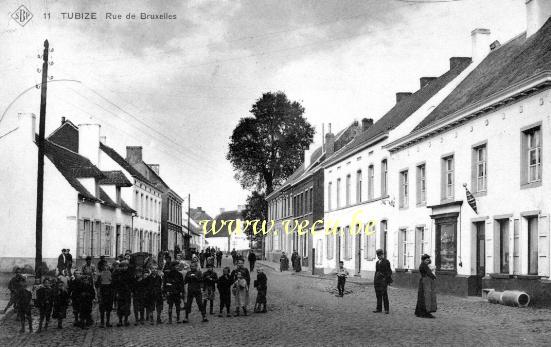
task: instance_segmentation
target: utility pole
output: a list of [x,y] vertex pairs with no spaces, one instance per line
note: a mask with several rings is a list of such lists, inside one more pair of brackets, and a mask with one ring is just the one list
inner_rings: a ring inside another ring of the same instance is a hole
[[36,222],[35,259],[35,274],[36,278],[41,278],[42,274],[42,234],[43,202],[44,169],[44,147],[45,131],[46,109],[47,86],[48,68],[48,62],[49,44],[47,39],[44,42],[41,91],[40,112],[38,146],[37,188]]
[[191,217],[190,210],[190,193],[188,193],[188,206],[187,229],[187,242],[185,242],[186,248],[186,258],[191,259],[190,245],[191,241],[190,230],[190,221]]

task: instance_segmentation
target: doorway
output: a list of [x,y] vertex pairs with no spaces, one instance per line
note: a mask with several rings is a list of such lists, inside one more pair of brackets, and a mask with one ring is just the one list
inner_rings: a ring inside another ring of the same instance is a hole
[[362,233],[359,233],[355,238],[355,274],[359,276],[361,272],[361,262],[362,258],[361,257],[361,237]]
[[485,260],[486,256],[485,251],[485,222],[475,222],[476,238],[476,295],[480,295],[482,291],[482,279],[485,275]]

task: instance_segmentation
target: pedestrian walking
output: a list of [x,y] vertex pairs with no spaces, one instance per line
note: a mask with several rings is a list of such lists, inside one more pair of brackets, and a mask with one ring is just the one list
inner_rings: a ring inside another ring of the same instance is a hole
[[[267,277],[264,272],[262,268],[257,268],[257,278],[254,282],[254,286],[257,290],[257,296],[255,304],[254,312],[259,312],[266,313],[267,311],[266,307],[267,301],[266,297],[267,293]],[[261,305],[263,307],[261,310]]]
[[100,328],[107,327],[111,327],[110,321],[110,317],[113,306],[114,293],[112,283],[112,276],[111,272],[108,267],[106,262],[98,264],[99,275],[96,284],[97,291],[99,298],[100,324]]
[[219,249],[216,253],[216,266],[217,268],[221,267],[222,264],[223,252],[220,250]]
[[235,267],[237,260],[237,253],[234,247],[231,252],[232,262],[233,260],[233,264]]
[[199,254],[199,259],[201,268],[204,268],[206,256],[205,257],[205,253],[202,249]]
[[163,308],[163,297],[162,293],[163,289],[163,282],[161,277],[156,266],[152,266],[151,273],[147,278],[146,295],[145,302],[146,300],[146,310],[147,320],[151,323],[149,324],[154,325],[153,314],[156,310],[156,320],[157,324],[162,323],[161,319],[161,315]]
[[194,298],[203,317],[202,322],[208,322],[206,315],[206,311],[203,305],[202,300],[202,289],[203,279],[202,274],[197,268],[197,263],[193,262],[191,265],[191,269],[187,273],[183,283],[187,284],[187,292],[186,307],[185,318],[182,323],[187,323],[189,318],[189,314],[191,310],[192,305]]
[[254,269],[255,263],[257,259],[256,256],[256,254],[251,250],[248,255],[249,267],[250,271],[252,272]]
[[280,257],[280,272],[287,271],[289,267],[289,260],[285,252],[282,252],[282,254]]
[[214,267],[215,263],[215,257],[214,253],[208,252],[210,253],[206,253],[206,264],[207,270],[209,266],[210,266]]
[[66,313],[69,301],[69,295],[65,288],[63,282],[57,280],[57,285],[54,290],[53,301],[53,308],[52,317],[58,321],[57,328],[59,329],[63,328],[62,322],[66,317]]
[[166,294],[168,307],[168,323],[171,324],[172,322],[172,311],[175,306],[176,312],[176,322],[180,324],[180,303],[182,294],[184,290],[184,278],[180,272],[176,268],[178,264],[177,262],[172,262],[170,271],[163,277],[163,287]]
[[52,312],[53,306],[53,300],[54,294],[51,285],[51,280],[48,278],[44,278],[43,283],[43,287],[37,291],[37,297],[35,305],[39,310],[39,323],[38,332],[41,332],[44,324],[44,330],[47,330],[50,320]]
[[27,282],[21,282],[17,290],[18,291],[15,297],[17,310],[17,316],[21,324],[21,328],[20,333],[25,333],[25,323],[28,323],[29,332],[33,331],[32,327],[32,323],[31,302],[32,296],[31,292],[27,288]]
[[432,312],[436,312],[437,308],[435,286],[436,277],[433,273],[429,266],[431,259],[428,254],[424,254],[421,258],[421,263],[419,266],[419,272],[421,276],[419,283],[417,302],[415,313],[416,317],[429,318],[435,318],[432,314]]
[[337,296],[343,297],[346,279],[349,275],[348,271],[344,268],[344,263],[343,261],[339,261],[339,268],[337,271],[337,284],[338,294]]
[[384,253],[382,249],[377,249],[376,254],[378,259],[376,263],[376,271],[374,277],[374,286],[376,294],[377,302],[376,310],[372,312],[377,313],[382,312],[383,302],[384,304],[385,313],[389,314],[389,302],[387,290],[388,285],[392,283],[392,272],[390,263],[385,257]]
[[233,282],[230,275],[230,268],[226,266],[223,270],[223,273],[218,280],[218,285],[217,283],[220,299],[220,306],[219,317],[222,317],[223,309],[226,308],[226,317],[231,317],[230,309],[231,305],[231,289]]
[[203,274],[203,305],[206,312],[207,302],[209,302],[210,309],[209,312],[212,316],[213,312],[213,306],[215,297],[216,289],[216,284],[218,280],[218,277],[216,273],[213,269],[213,264],[207,264],[207,270]]
[[246,280],[243,276],[242,272],[236,272],[236,279],[232,287],[232,291],[234,296],[235,304],[235,315],[239,317],[241,308],[243,311],[243,315],[247,317],[247,308],[249,297],[249,287]]

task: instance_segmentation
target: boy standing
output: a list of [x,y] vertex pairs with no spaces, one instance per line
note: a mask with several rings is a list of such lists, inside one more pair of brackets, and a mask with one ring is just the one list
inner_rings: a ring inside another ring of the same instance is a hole
[[27,288],[26,282],[21,282],[16,294],[15,298],[17,307],[17,314],[19,319],[21,323],[21,328],[20,333],[25,333],[25,321],[28,321],[29,332],[33,332],[32,325],[31,304],[32,294]]
[[242,315],[247,316],[247,310],[246,308],[248,304],[248,290],[249,290],[246,279],[243,276],[242,272],[237,271],[236,274],[236,280],[232,286],[232,290],[235,297],[236,311],[236,316],[240,316],[240,309],[244,310]]
[[222,317],[223,308],[226,307],[226,317],[231,317],[230,311],[231,301],[231,287],[233,282],[230,276],[230,267],[224,267],[222,276],[218,280],[218,289],[220,297],[220,311],[218,317]]
[[211,302],[210,303],[210,314],[213,315],[213,304],[215,297],[215,289],[218,277],[215,271],[214,273],[213,266],[215,264],[207,264],[207,271],[203,273],[203,291],[204,295],[203,300],[203,306],[206,312],[207,301]]
[[79,301],[79,322],[80,326],[84,329],[93,324],[91,313],[92,314],[93,301],[95,297],[95,292],[90,276],[83,276],[81,282]]
[[54,290],[53,301],[53,312],[52,317],[57,319],[58,323],[57,328],[62,330],[62,322],[66,317],[66,312],[68,304],[69,299],[69,295],[65,289],[62,281],[58,281],[57,286]]
[[46,321],[44,327],[45,330],[47,330],[49,323],[53,307],[53,292],[51,286],[51,282],[49,278],[44,278],[43,283],[43,287],[37,290],[37,296],[35,304],[39,311],[39,323],[38,332],[42,331],[44,320]]
[[163,280],[164,284],[164,290],[167,296],[169,325],[172,323],[172,310],[175,305],[176,313],[177,323],[180,323],[180,306],[181,294],[183,291],[184,283],[184,279],[181,273],[176,269],[178,263],[174,262],[170,264],[170,271],[165,275]]
[[185,275],[184,283],[188,285],[187,289],[186,312],[186,316],[182,323],[187,323],[189,315],[194,298],[201,313],[203,318],[202,321],[204,322],[208,322],[208,319],[206,317],[206,312],[205,308],[202,304],[202,285],[203,279],[202,274],[197,268],[198,263],[192,262],[190,271]]
[[[260,312],[265,313],[267,312],[266,305],[267,283],[267,278],[264,273],[262,268],[257,268],[257,278],[254,282],[254,285],[257,290],[257,297],[255,305],[254,312]],[[264,306],[261,311],[261,305]]]
[[131,278],[130,273],[128,269],[128,263],[122,260],[113,274],[113,285],[116,299],[117,309],[117,314],[119,321],[117,325],[118,327],[123,326],[123,317],[124,319],[124,325],[127,326],[129,325],[128,318],[130,314],[131,296],[131,291],[130,284]]
[[159,274],[156,266],[153,266],[151,273],[147,279],[146,304],[146,310],[147,318],[152,325],[154,324],[153,317],[153,313],[156,309],[157,314],[156,317],[157,324],[162,323],[160,316],[163,308],[163,301],[162,290],[163,282],[161,277]]
[[337,283],[338,295],[336,296],[343,297],[344,293],[344,289],[346,280],[349,274],[347,270],[344,269],[344,263],[343,261],[339,261],[339,268],[337,271]]
[[98,289],[99,297],[100,323],[100,327],[104,327],[104,323],[106,327],[111,327],[110,320],[110,315],[112,310],[113,304],[113,298],[112,277],[111,272],[107,266],[106,262],[98,264],[98,268],[100,272],[97,280],[96,285]]

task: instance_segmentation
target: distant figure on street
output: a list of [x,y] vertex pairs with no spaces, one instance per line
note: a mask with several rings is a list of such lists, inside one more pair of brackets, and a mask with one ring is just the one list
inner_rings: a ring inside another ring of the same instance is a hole
[[237,257],[237,253],[234,247],[231,252],[231,255],[234,267],[236,265]]
[[207,253],[206,254],[206,267],[208,268],[210,266],[214,267],[215,265],[215,256],[213,251],[211,249],[211,252]]
[[223,252],[220,250],[219,249],[216,253],[216,268],[221,267],[222,264]]
[[205,253],[202,249],[201,252],[199,254],[199,259],[201,268],[204,268],[205,264]]
[[384,303],[385,314],[389,314],[389,303],[387,289],[388,285],[392,283],[392,272],[390,262],[385,258],[384,253],[382,249],[378,249],[376,253],[378,260],[376,263],[376,271],[374,277],[374,286],[376,294],[377,302],[376,310],[372,312],[377,313],[382,312],[383,301]]
[[436,318],[431,313],[437,310],[435,287],[435,276],[429,267],[431,260],[430,255],[424,254],[421,258],[421,262],[419,269],[421,276],[419,283],[417,302],[415,313],[416,317],[429,318]]
[[[259,312],[266,313],[267,311],[266,306],[267,302],[266,298],[267,292],[267,277],[264,272],[262,268],[257,268],[257,278],[254,282],[254,286],[257,290],[257,296],[255,304],[254,312]],[[263,307],[261,310],[261,306]]]
[[346,279],[349,275],[348,271],[344,268],[344,263],[343,261],[339,261],[339,268],[337,271],[337,284],[338,294],[337,296],[343,297]]
[[254,269],[255,263],[257,259],[256,256],[256,254],[251,250],[248,255],[249,266],[251,273]]
[[301,272],[301,258],[297,251],[296,250],[293,252],[292,259],[293,259],[294,256],[294,260],[292,260],[293,267],[293,270],[296,272]]
[[282,254],[280,258],[280,272],[287,271],[289,267],[289,260],[285,252],[282,252]]

